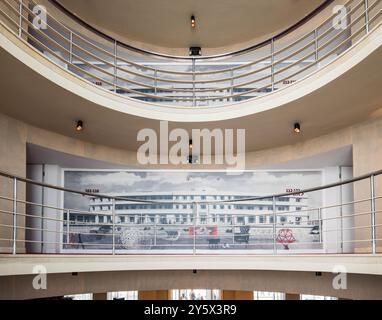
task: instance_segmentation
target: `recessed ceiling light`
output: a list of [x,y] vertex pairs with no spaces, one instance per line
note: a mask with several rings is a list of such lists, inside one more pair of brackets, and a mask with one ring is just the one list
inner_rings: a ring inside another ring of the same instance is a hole
[[78,132],[82,131],[84,127],[83,122],[82,120],[78,120],[77,123],[76,127],[76,131],[78,131]]
[[300,133],[301,132],[301,128],[299,123],[295,123],[294,126],[294,132],[296,133]]
[[193,28],[193,30],[196,26],[196,20],[194,15],[192,15],[191,18],[191,28]]

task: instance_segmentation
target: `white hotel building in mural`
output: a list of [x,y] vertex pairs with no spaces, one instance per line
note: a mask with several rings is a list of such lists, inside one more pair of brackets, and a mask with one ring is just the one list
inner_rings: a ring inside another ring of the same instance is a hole
[[[247,224],[252,225],[273,223],[273,203],[272,198],[253,200],[244,200],[251,198],[259,197],[259,195],[224,193],[215,194],[203,193],[177,192],[173,193],[156,193],[110,194],[113,196],[133,200],[115,200],[116,223],[129,224],[159,223],[168,224],[187,224],[192,223],[194,214],[198,216],[198,223],[203,224],[213,223],[220,224]],[[308,210],[307,197],[303,195],[294,195],[283,197],[276,197],[275,207],[279,223],[297,225],[306,224],[312,221],[312,217],[318,218],[313,210]],[[102,214],[106,212],[111,212],[113,206],[112,201],[106,198],[94,198],[89,199],[89,210],[92,215],[75,215],[77,221],[89,221],[105,223],[111,220],[111,216]],[[133,199],[137,200],[159,202],[157,203],[135,203]],[[230,200],[241,200],[230,204]]]
[[[70,241],[66,242],[67,235],[64,234],[63,249],[79,249],[84,250],[109,249],[107,244],[114,240],[117,249],[187,249],[191,247],[195,249],[214,249],[231,248],[242,249],[244,244],[246,249],[267,249],[272,250],[274,241],[280,247],[286,249],[293,244],[294,249],[317,249],[322,248],[322,240],[317,210],[313,208],[309,208],[307,195],[299,194],[273,198],[261,198],[252,200],[255,196],[247,194],[192,192],[157,192],[153,193],[109,194],[118,198],[114,201],[107,198],[89,197],[89,212],[70,212]],[[109,234],[113,224],[116,230],[114,234]],[[289,233],[289,243],[285,237],[285,233]],[[99,246],[95,244],[102,242]]]

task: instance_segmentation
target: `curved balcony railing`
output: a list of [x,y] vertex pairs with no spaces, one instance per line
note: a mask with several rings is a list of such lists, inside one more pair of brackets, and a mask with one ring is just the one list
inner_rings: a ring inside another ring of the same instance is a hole
[[[332,253],[343,254],[362,253],[373,254],[382,253],[382,195],[377,193],[377,188],[382,182],[382,170],[348,180],[308,189],[285,193],[262,196],[255,196],[218,200],[201,198],[194,201],[171,199],[163,201],[152,200],[152,193],[145,196],[116,197],[110,194],[94,194],[52,185],[24,178],[0,171],[0,243],[1,253],[26,254],[44,253],[55,254],[167,254],[171,253],[194,254],[281,254],[312,253],[319,254]],[[51,204],[58,199],[63,199],[69,195],[87,199],[89,204],[88,210],[71,207],[59,207]],[[316,198],[318,192],[325,193],[327,197],[337,201],[325,202],[323,206],[302,205],[301,201],[309,197]],[[238,206],[259,203],[268,209],[252,212],[240,210]],[[354,194],[353,198],[338,200],[337,195],[343,191],[346,186]],[[286,212],[278,209],[292,200],[301,205]],[[46,194],[41,202],[31,201],[30,197],[25,198],[25,191],[29,194]],[[220,206],[232,206],[232,210],[224,211]],[[101,205],[108,209],[92,210]]]
[[[275,37],[250,50],[246,50],[219,57],[163,57],[133,49],[107,37],[104,37],[90,29],[86,32],[75,30],[73,26],[78,23],[64,11],[60,12],[61,21],[47,11],[47,21],[36,28],[36,21],[41,22],[39,13],[33,0],[0,0],[1,22],[30,45],[66,70],[83,78],[104,89],[126,97],[157,103],[164,103],[168,105],[201,106],[229,104],[265,95],[290,85],[306,77],[331,62],[358,42],[371,30],[381,24],[382,0],[350,0],[327,17],[323,17],[323,21],[312,30],[306,31],[309,27],[307,22],[295,30],[280,37]],[[62,20],[69,21],[73,19],[73,25],[67,26]]]

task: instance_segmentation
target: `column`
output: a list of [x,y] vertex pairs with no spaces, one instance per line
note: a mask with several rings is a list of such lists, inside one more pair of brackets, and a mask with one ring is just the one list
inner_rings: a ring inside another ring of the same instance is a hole
[[[33,205],[28,205],[28,212],[30,216],[26,217],[26,224],[33,229],[27,232],[28,240],[37,241],[28,244],[28,252],[33,253],[59,253],[61,248],[63,225],[62,221],[63,217],[63,211],[52,208],[61,208],[62,192],[54,189],[31,185],[27,185],[27,200],[33,203],[42,204],[50,207],[44,207]],[[56,165],[27,165],[27,178],[52,185],[60,185],[61,181],[61,168]],[[50,218],[50,220],[45,218]]]

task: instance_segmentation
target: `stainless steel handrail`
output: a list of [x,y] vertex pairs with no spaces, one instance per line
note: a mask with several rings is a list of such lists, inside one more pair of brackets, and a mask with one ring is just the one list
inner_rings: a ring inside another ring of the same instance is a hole
[[[225,101],[229,103],[236,102],[232,99],[251,98],[268,90],[272,91],[278,89],[276,85],[283,85],[285,81],[304,73],[328,58],[333,59],[337,57],[336,52],[349,42],[352,47],[351,41],[363,33],[367,33],[371,30],[370,25],[375,22],[381,16],[381,10],[372,17],[371,13],[382,1],[376,0],[370,5],[365,5],[364,0],[349,0],[344,4],[347,9],[345,18],[350,21],[345,30],[335,32],[333,23],[321,33],[317,31],[322,29],[337,15],[333,14],[313,30],[308,32],[292,43],[288,43],[283,47],[276,50],[274,45],[275,39],[272,40],[272,51],[264,56],[253,61],[224,69],[208,71],[197,71],[194,67],[190,73],[149,67],[143,63],[138,63],[124,58],[119,52],[118,42],[111,43],[110,49],[105,49],[69,28],[48,13],[47,28],[68,45],[68,49],[53,39],[49,34],[40,30],[34,31],[43,36],[48,45],[32,35],[28,27],[24,29],[23,24],[32,25],[30,20],[34,15],[33,11],[25,4],[17,0],[8,0],[20,5],[19,11],[6,0],[1,0],[21,20],[16,22],[2,10],[0,12],[6,19],[11,20],[14,26],[19,28],[20,37],[25,36],[37,43],[58,59],[76,70],[76,75],[82,74],[108,85],[111,91],[127,93],[128,97],[143,99],[151,99],[155,102],[172,102],[196,105],[200,103],[221,103]],[[271,64],[236,75],[234,71],[251,67],[272,58]],[[340,38],[341,35],[347,38],[334,48],[320,57],[320,53]],[[167,71],[174,76],[189,76],[192,80],[164,78],[158,76],[159,72],[164,75]],[[93,58],[101,64],[115,70],[110,72],[102,67],[97,66],[82,55]],[[152,81],[153,85],[127,77],[123,77],[120,73],[125,73],[131,76]],[[231,75],[212,79],[196,79],[205,75],[223,75],[227,74]],[[241,83],[235,83],[235,80],[251,77],[257,74],[261,76]],[[351,32],[352,28],[365,17],[365,22],[355,32]],[[51,45],[58,47],[59,52],[69,56],[68,60],[52,50]],[[276,77],[287,71],[295,68],[299,69],[278,79]],[[87,66],[88,70],[74,63],[73,58],[77,59]],[[296,46],[300,46],[283,57],[276,57]],[[140,70],[151,71],[152,75],[139,72],[130,69],[131,67]],[[94,52],[81,45],[79,41],[93,48]],[[314,61],[310,63],[306,59],[314,55]],[[360,11],[359,15],[354,20],[350,17]],[[61,34],[57,28],[63,29],[68,34]],[[226,82],[231,85],[218,86],[217,84]],[[298,58],[289,64],[289,58]],[[311,48],[303,57],[298,56]],[[110,61],[100,56],[100,54],[109,57]],[[254,88],[255,83],[260,83],[259,88]],[[166,83],[170,86],[166,87],[158,83]],[[122,66],[120,62],[127,64],[128,68]],[[260,74],[269,69],[269,74]],[[268,83],[262,85],[262,82],[268,79]],[[100,74],[113,80],[104,79]],[[146,88],[153,93],[144,92]],[[210,92],[214,95],[202,95]],[[128,83],[128,87],[120,83]],[[53,22],[58,26],[52,27]],[[236,88],[242,92],[235,92]],[[320,44],[321,39],[326,41]],[[306,66],[300,65],[308,62]],[[344,33],[350,31],[350,35]]]
[[[134,203],[149,204],[194,204],[196,201],[169,201],[171,202],[138,199],[133,197],[129,197],[113,196],[105,194],[87,192],[44,183],[16,175],[0,170],[0,176],[18,180],[16,181],[27,183],[33,185],[70,193],[86,196],[98,198],[120,200],[129,201]],[[204,200],[198,201],[197,204],[223,204],[236,203],[259,200],[285,197],[303,193],[308,193],[332,188],[349,184],[370,178],[372,176],[377,176],[382,175],[382,169],[349,179],[311,188],[302,189],[297,192],[287,192],[270,195],[243,198],[232,200],[234,199],[222,200],[209,200],[211,201]],[[368,201],[366,200],[362,199],[362,201]]]
[[[288,28],[266,40],[259,43],[243,49],[240,49],[236,51],[213,55],[197,57],[198,60],[212,59],[232,57],[232,56],[244,54],[246,53],[262,47],[271,41],[271,39],[277,39],[281,38],[295,30],[302,25],[316,16],[336,0],[326,0],[312,12],[296,23]],[[87,29],[92,31],[96,34],[101,35],[102,37],[111,41],[115,41],[123,47],[143,54],[157,57],[167,59],[187,60],[191,60],[193,58],[186,56],[178,56],[155,52],[135,47],[119,41],[100,31],[93,26],[90,25],[81,19],[70,11],[57,0],[48,0],[52,3],[62,11],[66,13],[75,21],[79,21],[79,25],[83,26]]]
[[[201,72],[195,72],[195,75],[207,74],[216,73],[226,73],[232,70],[235,70],[235,67],[233,68],[223,70],[206,72],[207,73]],[[272,55],[270,53],[268,56],[264,57],[256,62],[251,62],[242,66],[236,68],[243,68],[251,65],[268,58]],[[82,40],[98,49],[102,49],[101,48],[93,44],[88,40],[77,34],[74,35],[78,36]],[[362,0],[358,5],[352,9],[350,11],[347,15],[351,14],[359,8],[363,4]],[[304,35],[301,40],[300,38],[290,45],[288,45],[286,49],[294,45],[299,42],[303,39],[305,39]],[[332,18],[330,17],[323,22],[315,29],[320,28]],[[325,33],[319,36],[319,38],[323,37],[326,33],[334,30],[333,26],[328,29]],[[350,0],[343,6],[348,7],[354,0]],[[284,51],[284,47],[274,53],[276,55]],[[162,73],[168,72],[165,70],[157,69],[158,72],[164,72]],[[62,27],[66,28],[66,26],[62,25],[59,21],[55,19],[55,21],[61,25]],[[105,50],[102,51],[106,54],[111,55],[111,53]],[[126,60],[124,61],[130,64],[134,64],[132,61]],[[141,68],[146,68],[146,66],[136,65]],[[176,73],[181,74],[188,75],[189,73],[184,72],[182,73]],[[367,9],[371,10],[375,6],[374,5]],[[273,40],[270,38],[269,43]],[[308,33],[307,36],[308,36],[312,33]],[[172,71],[168,70],[171,74]],[[68,27],[67,30],[71,30]],[[117,40],[113,40],[113,44],[114,42]],[[151,69],[154,71],[155,69]]]
[[[270,54],[254,62],[251,62],[242,66],[230,68],[230,69],[206,72],[207,73],[201,72],[195,72],[195,75],[207,74],[218,73],[227,73],[238,68],[243,68],[259,62],[270,57]],[[100,50],[111,57],[113,56],[112,53],[97,46],[89,41],[78,34],[74,32],[74,34],[82,40],[91,45],[95,48]],[[358,0],[359,4],[351,9],[347,14],[347,16],[353,13],[363,5],[363,1]],[[274,52],[274,56],[282,52],[291,46],[292,46],[301,41],[301,38],[293,43],[287,46],[287,48],[283,48],[278,51]],[[334,27],[332,26],[317,38],[318,41],[330,32],[334,30]],[[67,29],[67,31],[72,33],[73,35],[73,31],[68,28],[60,22],[53,18],[55,22],[59,23],[63,27]],[[168,71],[165,70],[149,68],[152,71],[156,70],[156,71],[164,73]],[[23,7],[27,10],[30,15],[34,13],[28,8],[27,8],[24,3]],[[147,68],[147,67],[143,65],[135,64],[138,68]],[[377,3],[376,1],[375,3],[367,9],[370,10],[374,8]],[[323,26],[330,18],[329,18],[314,30]],[[355,0],[350,0],[343,6],[347,6]],[[127,60],[123,60],[130,64],[134,64],[134,62]],[[179,74],[188,75],[191,73],[184,72],[182,73],[176,73]],[[308,33],[307,35],[302,37],[302,41],[307,36],[308,36],[312,33]],[[160,81],[166,81],[168,80],[162,79]],[[70,41],[69,40],[63,37],[66,41]],[[82,47],[81,50],[85,51]],[[190,82],[183,82],[186,83],[192,83]],[[74,44],[74,45],[79,47],[78,45]],[[203,81],[199,83],[204,83]]]
[[[172,201],[155,201],[139,199],[132,197],[122,197],[84,192],[52,185],[17,176],[0,170],[0,176],[13,182],[13,197],[0,195],[0,200],[13,203],[13,209],[6,209],[0,208],[0,213],[14,218],[12,223],[7,223],[8,219],[2,220],[0,228],[13,230],[13,238],[1,237],[0,241],[7,241],[12,243],[12,253],[17,254],[17,243],[32,244],[39,244],[44,246],[57,245],[64,250],[78,250],[78,246],[84,250],[94,248],[91,250],[112,250],[112,254],[125,253],[125,244],[120,243],[124,230],[136,229],[138,239],[145,241],[153,241],[152,237],[160,237],[160,230],[170,227],[190,230],[188,234],[183,234],[184,243],[158,244],[155,238],[156,245],[152,250],[163,248],[186,250],[192,250],[195,255],[198,249],[209,248],[213,247],[214,239],[229,241],[231,246],[238,249],[242,248],[247,249],[247,245],[236,241],[233,228],[242,228],[245,217],[254,219],[260,224],[250,225],[249,230],[240,233],[240,237],[254,237],[250,230],[265,232],[266,237],[272,237],[274,242],[258,241],[251,244],[252,248],[259,246],[267,248],[273,247],[272,254],[277,254],[284,242],[277,240],[283,230],[305,231],[307,227],[306,223],[318,227],[320,239],[309,241],[301,240],[295,243],[295,248],[307,246],[312,250],[322,248],[322,245],[354,243],[363,243],[367,242],[372,244],[371,252],[376,255],[378,236],[376,230],[381,227],[382,223],[376,223],[376,215],[382,214],[382,209],[378,209],[375,204],[376,199],[382,199],[382,195],[375,195],[375,177],[382,175],[382,169],[343,181],[297,191],[302,194],[329,189],[367,180],[370,182],[370,197],[363,198],[338,204],[306,209],[312,213],[319,212],[315,217],[305,213],[301,210],[289,212],[278,212],[275,206],[286,202],[279,199],[286,196],[294,196],[297,192],[290,192],[264,196],[225,200]],[[215,204],[232,204],[261,199],[272,200],[273,206],[273,212],[256,213],[250,214],[237,212],[232,214],[226,212],[212,213],[209,206],[206,212],[198,213],[194,211],[181,214],[189,216],[186,220],[169,223],[161,223],[159,219],[164,213],[158,212],[152,214],[136,213],[132,212],[118,213],[118,217],[132,216],[135,222],[116,221],[117,216],[115,210],[117,201],[128,201],[132,203],[152,204],[187,203],[192,204],[193,208],[203,205],[211,206]],[[107,211],[101,211],[95,212],[65,208],[19,199],[17,186],[21,183],[42,187],[64,192],[108,200],[100,203],[107,205],[112,202],[112,208]],[[327,238],[326,234],[349,232],[358,230],[371,230],[371,237],[366,239],[344,239],[333,241]],[[196,234],[196,228],[204,228],[209,225],[218,223],[223,215],[225,221],[216,227],[221,228],[231,228],[231,232],[220,235],[212,234]],[[355,211],[348,215],[341,215],[337,211],[330,216],[322,215],[326,210],[341,209],[346,206],[364,205],[371,202],[370,210]],[[27,238],[19,239],[20,232],[44,232],[62,237],[62,241],[33,238]],[[71,216],[78,214],[89,216],[109,217],[108,221],[72,221]],[[365,224],[364,220],[362,225],[343,225],[342,221],[352,220],[358,217],[371,217],[370,225]],[[31,208],[36,206],[58,213],[52,216],[41,215],[30,212]],[[23,217],[42,222],[40,226],[19,224]],[[151,242],[147,244],[138,242],[134,247],[139,248],[152,249],[153,245]],[[113,232],[96,231],[91,233],[93,227],[109,227]],[[112,238],[112,243],[93,242],[94,237],[100,237],[105,241]],[[332,221],[341,222],[341,227],[332,228],[339,224],[324,226]],[[49,227],[50,222],[63,226],[58,229]],[[154,231],[149,234],[139,231],[139,227]],[[19,205],[30,206],[25,212]],[[291,219],[305,219],[303,224]],[[149,215],[153,217],[148,220]],[[280,219],[285,216],[285,220]]]

